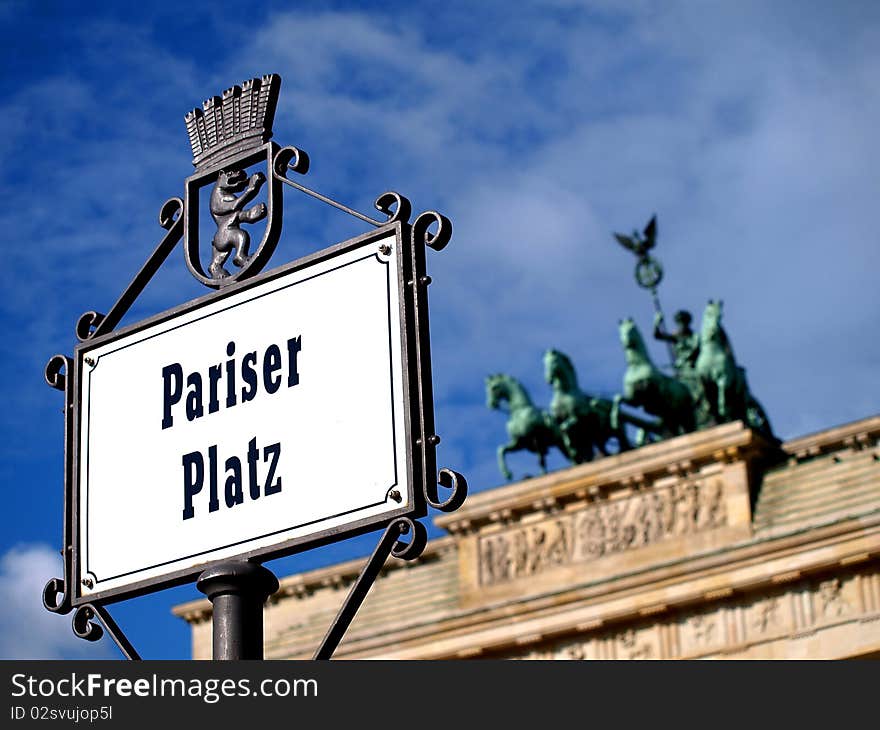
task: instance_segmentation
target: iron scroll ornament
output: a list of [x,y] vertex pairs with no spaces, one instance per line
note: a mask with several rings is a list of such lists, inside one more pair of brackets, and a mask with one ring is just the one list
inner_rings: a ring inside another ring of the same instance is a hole
[[[99,641],[105,630],[126,658],[130,660],[141,660],[140,656],[133,646],[104,607],[99,604],[87,604],[77,608],[72,619],[72,628],[75,635],[87,641]],[[94,622],[96,618],[100,621],[100,624]]]
[[[65,471],[63,485],[65,511],[62,537],[63,545],[61,551],[64,575],[63,579],[55,578],[49,580],[43,590],[43,605],[48,611],[64,615],[72,611],[72,601],[70,588],[73,571],[72,566],[72,516],[68,506],[72,484],[69,459],[65,458]],[[73,399],[72,376],[73,362],[71,358],[58,354],[50,359],[45,369],[45,380],[49,386],[65,393],[64,420],[65,456],[71,452]]]
[[[101,639],[104,634],[105,630],[126,658],[132,660],[138,660],[142,658],[105,608],[99,604],[86,604],[77,608],[71,620],[72,630],[76,636],[90,642],[95,642]],[[43,604],[48,611],[65,615],[73,609],[63,599],[60,603],[56,600],[59,594],[65,593],[63,580],[55,578],[50,580],[46,585],[43,592]],[[95,619],[101,622],[96,623]]]

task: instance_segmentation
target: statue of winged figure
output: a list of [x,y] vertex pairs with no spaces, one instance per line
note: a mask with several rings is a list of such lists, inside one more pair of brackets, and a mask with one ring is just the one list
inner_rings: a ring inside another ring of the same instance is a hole
[[660,311],[659,302],[656,295],[656,289],[663,276],[663,269],[659,262],[648,253],[656,245],[657,235],[656,213],[645,227],[642,233],[636,231],[630,236],[617,233],[613,234],[616,240],[625,248],[633,252],[637,257],[635,276],[638,284],[643,288],[651,290],[654,298],[655,310]]
[[653,215],[641,234],[637,231],[633,232],[632,237],[617,233],[613,234],[617,241],[622,245],[636,254],[640,260],[648,257],[648,251],[653,248],[656,242],[657,232],[656,215]]

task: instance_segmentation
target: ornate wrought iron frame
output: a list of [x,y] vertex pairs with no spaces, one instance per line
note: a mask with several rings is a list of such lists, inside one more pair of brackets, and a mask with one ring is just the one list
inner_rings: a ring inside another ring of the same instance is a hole
[[[427,506],[447,513],[459,508],[467,496],[467,482],[461,474],[445,467],[437,472],[436,447],[440,441],[434,430],[434,420],[427,288],[431,280],[426,271],[426,247],[440,252],[451,239],[451,222],[437,211],[424,211],[411,222],[412,206],[404,196],[392,191],[381,194],[374,204],[385,220],[371,218],[286,177],[289,171],[305,174],[309,165],[308,156],[300,149],[267,144],[247,156],[249,165],[268,153],[271,173],[270,191],[279,212],[282,204],[281,185],[288,185],[379,229],[306,256],[253,279],[268,262],[280,235],[281,217],[269,228],[253,262],[219,285],[192,265],[194,251],[186,249],[186,263],[197,280],[217,291],[125,329],[130,331],[161,317],[173,316],[178,311],[210,302],[258,282],[311,264],[353,244],[394,232],[402,248],[400,257],[404,284],[401,306],[404,346],[403,359],[408,407],[408,430],[407,459],[413,493],[412,505],[379,521],[350,528],[330,530],[304,542],[244,553],[235,558],[258,562],[295,553],[385,527],[383,535],[316,652],[315,658],[330,658],[389,554],[410,561],[422,553],[427,540],[425,526],[415,520],[427,514]],[[63,615],[74,611],[72,623],[76,636],[95,642],[104,634],[99,622],[128,659],[141,658],[108,613],[105,605],[188,582],[196,576],[192,569],[144,582],[123,591],[83,595],[77,583],[77,505],[76,501],[80,372],[79,359],[60,354],[51,357],[44,372],[47,384],[65,394],[65,450],[63,545],[63,578],[51,578],[42,591],[45,609]],[[193,223],[194,216],[180,198],[171,198],[160,208],[159,223],[168,232],[105,316],[95,310],[84,313],[77,322],[76,335],[81,343],[93,343],[111,334]],[[207,174],[200,173],[189,178],[197,188],[204,184]],[[409,544],[398,539],[409,532],[412,536]],[[74,350],[77,354],[86,348],[81,344]]]

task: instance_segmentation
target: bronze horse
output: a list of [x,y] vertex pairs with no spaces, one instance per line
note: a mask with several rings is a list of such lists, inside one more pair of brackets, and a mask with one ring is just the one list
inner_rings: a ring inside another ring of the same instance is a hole
[[619,452],[631,448],[624,426],[616,427],[611,424],[611,416],[614,404],[609,400],[590,396],[579,388],[575,369],[569,357],[558,350],[550,349],[544,354],[545,379],[553,386],[553,398],[550,405],[550,413],[558,427],[566,455],[571,462],[576,464],[593,460],[596,449],[603,455],[610,455],[607,446],[609,440],[616,439]]
[[623,393],[616,396],[612,423],[618,423],[620,403],[642,408],[646,412],[660,418],[661,436],[675,436],[695,430],[695,404],[690,390],[685,383],[662,372],[653,364],[642,337],[632,318],[626,318],[620,321],[619,333],[624,349],[627,366],[623,382]]
[[503,374],[495,374],[486,377],[486,388],[487,406],[492,409],[502,409],[505,402],[509,415],[506,426],[509,439],[508,443],[498,447],[497,453],[499,469],[505,478],[511,480],[513,476],[506,463],[505,455],[512,451],[527,450],[537,454],[542,473],[546,473],[546,455],[553,446],[561,448],[561,441],[558,430],[549,414],[534,405],[525,388],[521,383],[511,376]]
[[723,302],[709,300],[704,310],[701,326],[699,354],[695,364],[695,368],[709,412],[715,423],[725,423],[741,419],[748,427],[771,438],[775,438],[763,407],[751,393],[748,385],[745,369],[737,364],[730,341],[721,323]]

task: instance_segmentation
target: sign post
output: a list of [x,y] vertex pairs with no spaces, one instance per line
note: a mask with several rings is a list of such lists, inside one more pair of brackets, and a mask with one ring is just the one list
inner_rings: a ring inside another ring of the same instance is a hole
[[278,580],[271,571],[260,565],[244,561],[218,563],[202,573],[197,582],[198,589],[208,597],[213,607],[212,633],[213,637],[213,658],[220,660],[263,659],[263,622],[262,609],[266,599],[278,589]]
[[[405,197],[389,191],[374,204],[385,220],[372,219],[287,178],[288,172],[307,173],[309,157],[294,147],[281,148],[269,138],[281,79],[272,74],[232,88],[185,116],[196,171],[186,182],[186,198],[168,200],[159,215],[165,238],[107,315],[88,311],[78,322],[74,357],[54,356],[46,368],[47,383],[66,393],[64,577],[47,583],[43,605],[55,613],[77,612],[73,621],[83,638],[99,638],[90,619],[98,618],[122,647],[106,604],[191,581],[213,602],[215,659],[262,657],[262,605],[279,584],[261,562],[383,528],[384,536],[315,656],[329,658],[388,555],[412,560],[423,550],[427,507],[451,512],[464,502],[466,479],[450,469],[437,470],[431,379],[425,247],[441,250],[450,240],[451,223],[432,210],[409,222],[411,207]],[[372,224],[374,230],[266,272],[264,268],[282,236],[283,187],[291,186]],[[188,270],[212,293],[121,329],[115,329],[141,291],[181,239]],[[200,233],[214,224],[210,247],[200,245]],[[200,203],[211,213],[200,218]]]

